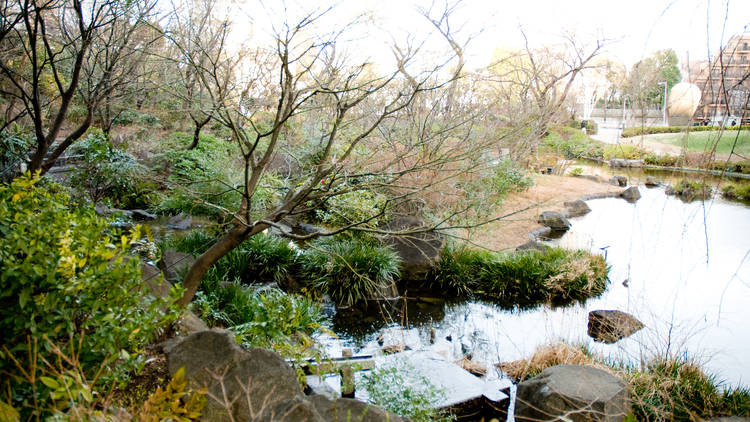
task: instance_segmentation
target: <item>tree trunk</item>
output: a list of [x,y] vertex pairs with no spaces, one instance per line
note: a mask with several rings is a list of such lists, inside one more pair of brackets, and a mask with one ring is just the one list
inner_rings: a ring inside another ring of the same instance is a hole
[[210,121],[210,116],[204,120],[200,121],[193,119],[195,126],[193,140],[191,144],[188,148],[188,150],[193,150],[198,146],[200,137],[200,133],[203,127]]
[[260,232],[269,226],[260,224],[251,227],[237,224],[205,252],[197,258],[195,262],[190,268],[184,279],[183,284],[185,292],[182,298],[178,301],[178,305],[183,306],[187,306],[192,300],[203,278],[210,268],[220,259],[248,238]]

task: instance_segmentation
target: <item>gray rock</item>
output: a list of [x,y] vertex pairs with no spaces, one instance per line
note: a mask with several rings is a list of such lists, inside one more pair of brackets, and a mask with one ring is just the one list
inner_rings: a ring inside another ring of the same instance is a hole
[[192,216],[181,212],[180,213],[170,218],[167,223],[167,228],[175,230],[186,230],[192,227]]
[[617,175],[612,177],[611,182],[614,186],[624,187],[628,185],[628,181],[627,177],[619,175]]
[[186,273],[196,260],[192,255],[185,253],[172,250],[165,250],[162,254],[161,260],[159,261],[158,266],[163,272],[166,278],[169,282],[174,284],[180,282]]
[[560,420],[585,421],[621,421],[630,412],[629,393],[627,384],[617,377],[601,369],[586,366],[568,365],[559,365],[545,369],[540,375],[518,384],[515,412],[515,420],[521,421]]
[[207,400],[201,420],[206,421],[272,421],[289,422],[306,421],[310,422],[343,421],[381,422],[402,420],[393,414],[358,401],[341,399],[330,400],[320,395],[308,397],[303,394],[295,372],[280,355],[272,351],[258,348],[244,349],[235,342],[231,331],[214,329],[195,333],[181,339],[177,339],[164,345],[169,373],[173,375],[179,368],[184,367],[187,381],[192,388],[206,387],[208,391]]
[[157,219],[157,215],[148,212],[144,210],[139,209],[136,209],[127,211],[131,213],[131,217],[135,220],[143,221],[148,220],[153,220]]
[[374,406],[357,400],[342,398],[335,400],[330,400],[324,396],[320,395],[315,395],[310,397],[311,401],[326,421],[335,422],[383,422],[387,421],[392,422],[401,422],[406,420],[394,414]]
[[538,217],[538,223],[551,229],[555,231],[567,231],[571,226],[570,222],[564,217],[561,213],[552,211],[545,211]]
[[675,191],[674,187],[671,185],[667,185],[665,188],[665,194],[668,195],[675,195],[676,192]]
[[645,182],[645,186],[650,187],[656,187],[660,185],[660,181],[653,176],[647,176]]
[[[402,278],[410,280],[421,280],[439,261],[444,244],[444,239],[442,235],[433,231],[427,231],[410,234],[395,234],[387,237],[387,242],[394,247],[402,260]],[[384,226],[384,230],[391,232],[406,232],[423,228],[429,225],[423,220],[415,216],[398,217]]]
[[210,330],[206,323],[196,316],[192,311],[188,310],[184,310],[181,316],[177,321],[175,325],[176,330],[178,334],[190,334],[202,331]]
[[591,211],[590,207],[581,199],[569,202],[565,202],[564,204],[567,210],[567,215],[570,217],[576,217],[585,215]]
[[750,422],[750,418],[745,417],[733,416],[723,416],[725,417],[720,417],[711,419],[707,422]]
[[113,208],[103,204],[96,204],[94,208],[96,214],[105,217],[116,216],[120,216],[124,218],[133,218],[133,212],[128,210],[124,210]]
[[628,313],[616,310],[595,310],[588,313],[588,335],[598,341],[609,343],[613,343],[631,335],[645,326],[640,321]]
[[641,194],[636,186],[631,186],[619,194],[619,196],[629,202],[635,202],[639,199],[641,198]]
[[140,262],[141,271],[141,275],[144,282],[149,289],[152,295],[156,297],[167,297],[169,294],[170,288],[169,284],[165,282],[159,269],[154,265],[144,262]]

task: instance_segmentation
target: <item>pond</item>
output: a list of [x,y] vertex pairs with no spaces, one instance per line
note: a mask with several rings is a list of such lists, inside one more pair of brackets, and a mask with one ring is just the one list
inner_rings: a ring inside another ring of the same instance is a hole
[[[529,357],[539,345],[559,340],[588,345],[590,349],[607,357],[637,365],[655,355],[686,355],[699,359],[707,370],[730,385],[750,385],[750,329],[750,207],[716,198],[710,201],[686,203],[674,197],[665,195],[663,187],[648,189],[640,185],[642,198],[634,204],[615,198],[587,200],[592,211],[585,216],[572,219],[573,228],[562,237],[547,243],[572,248],[580,248],[606,255],[611,270],[608,290],[601,296],[581,304],[555,309],[544,307],[526,311],[509,310],[479,301],[451,303],[438,298],[419,298],[417,293],[406,293],[412,299],[390,306],[384,304],[368,314],[336,314],[331,327],[338,337],[322,336],[332,356],[340,356],[342,347],[353,348],[356,354],[377,354],[383,344],[403,344],[414,349],[427,347],[433,338],[443,352],[458,360],[470,350],[475,359],[488,365]],[[630,337],[611,345],[595,342],[587,336],[588,312],[597,309],[615,309],[631,313],[647,326]],[[503,376],[492,370],[490,376]]]

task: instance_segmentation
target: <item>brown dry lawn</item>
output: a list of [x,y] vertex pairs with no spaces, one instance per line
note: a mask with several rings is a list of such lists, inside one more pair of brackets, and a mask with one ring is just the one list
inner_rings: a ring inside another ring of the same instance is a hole
[[564,202],[575,200],[588,195],[618,191],[623,189],[609,184],[576,177],[549,175],[536,175],[534,185],[527,191],[510,195],[504,202],[496,215],[497,217],[510,214],[514,214],[502,219],[477,228],[467,235],[469,240],[476,245],[496,251],[509,250],[529,241],[529,232],[541,227],[537,222],[538,215],[545,211],[564,211]]

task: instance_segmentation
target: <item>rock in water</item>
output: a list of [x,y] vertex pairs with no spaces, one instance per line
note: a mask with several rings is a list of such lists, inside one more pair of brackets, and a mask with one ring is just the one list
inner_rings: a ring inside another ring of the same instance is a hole
[[570,230],[571,224],[561,213],[552,211],[545,211],[538,217],[538,223],[542,225],[550,228],[555,231],[565,231]]
[[617,377],[601,369],[587,366],[569,365],[558,365],[546,369],[539,375],[518,385],[515,412],[515,420],[522,421],[562,420],[583,421],[622,421],[630,411],[628,385]]
[[192,227],[192,216],[189,215],[182,212],[170,218],[167,223],[167,227],[174,230],[186,230]]
[[637,200],[641,198],[640,192],[636,186],[631,186],[620,193],[620,196],[627,201],[633,203],[631,202],[636,202]]
[[645,326],[640,321],[628,313],[616,310],[594,310],[589,312],[588,329],[588,335],[598,341],[609,343],[613,343],[631,335]]
[[656,187],[660,185],[660,183],[658,179],[657,179],[653,176],[647,176],[645,183],[645,186],[650,187]]
[[565,202],[564,204],[567,209],[567,217],[576,217],[585,215],[591,211],[590,207],[581,199],[569,202]]
[[627,186],[628,182],[628,181],[627,177],[618,175],[613,177],[611,180],[611,183],[616,186],[623,187]]

